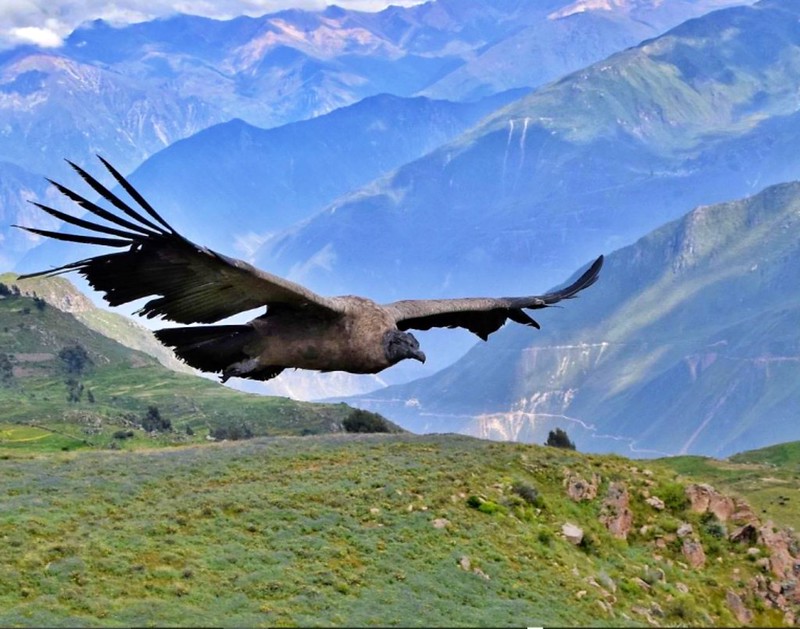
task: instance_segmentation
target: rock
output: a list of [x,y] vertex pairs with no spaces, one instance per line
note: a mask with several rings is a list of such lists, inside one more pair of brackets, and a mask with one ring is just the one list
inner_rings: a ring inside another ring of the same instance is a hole
[[629,506],[630,502],[628,491],[624,483],[620,482],[612,482],[609,487],[607,495],[603,502],[603,506],[601,510],[600,520],[606,527],[612,535],[618,539],[626,539],[631,528],[633,520],[633,514]]
[[489,575],[484,572],[479,568],[477,568],[477,567],[473,569],[473,573],[488,581],[490,579]]
[[459,565],[463,570],[467,571],[471,571],[471,563],[468,557],[463,555],[459,561]]
[[584,534],[583,530],[578,526],[571,523],[565,523],[562,527],[562,533],[566,539],[566,540],[575,545],[577,545],[582,542]]
[[380,509],[375,507],[374,507],[369,510],[371,514],[376,515],[380,513]]
[[729,608],[736,618],[738,622],[744,625],[749,625],[753,619],[753,615],[751,611],[747,609],[739,596],[731,590],[726,590],[726,601]]
[[656,496],[652,496],[647,498],[645,502],[649,505],[655,509],[660,511],[665,508],[665,503],[661,499]]
[[608,574],[604,572],[600,572],[597,576],[597,580],[608,590],[613,593],[615,593],[617,589],[617,586],[615,582]]
[[447,527],[450,523],[450,521],[444,518],[438,518],[433,520],[432,524],[434,528],[438,529],[442,529]]
[[642,579],[638,577],[632,577],[631,582],[635,584],[645,591],[650,591],[651,587],[647,582]]
[[736,510],[736,506],[732,498],[723,495],[718,492],[711,486],[707,484],[692,484],[686,487],[686,495],[690,502],[690,506],[691,510],[697,513],[711,512],[722,522],[729,520]]
[[567,494],[573,501],[577,502],[593,500],[597,494],[597,489],[601,480],[598,474],[593,474],[591,483],[577,474],[567,471],[568,474],[564,481],[567,488]]
[[755,547],[749,547],[747,550],[747,555],[756,557],[760,555],[761,552],[759,548]]
[[681,582],[676,582],[675,585],[676,589],[683,594],[688,594],[690,590],[689,591],[689,587],[685,584]]
[[753,524],[749,523],[734,530],[729,536],[730,542],[747,543],[748,545],[752,545],[756,543],[758,539],[758,529]]
[[677,529],[676,533],[679,538],[683,538],[688,536],[693,533],[693,528],[691,524],[684,522]]
[[699,568],[705,565],[706,557],[702,545],[697,541],[688,538],[684,538],[682,548],[682,553],[692,568]]
[[769,554],[770,569],[775,576],[780,578],[792,576],[795,561],[789,549],[793,541],[789,533],[784,530],[778,530],[771,521],[767,521],[758,531],[762,544],[766,547]]
[[576,598],[580,600],[581,599],[585,596],[586,596],[587,592],[586,590],[581,590],[577,592],[576,593]]

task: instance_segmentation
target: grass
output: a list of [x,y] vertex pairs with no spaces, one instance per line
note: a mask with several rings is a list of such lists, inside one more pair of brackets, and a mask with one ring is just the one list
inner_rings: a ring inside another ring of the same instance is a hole
[[[652,520],[677,522],[694,516],[683,512],[658,514],[646,509],[639,492],[652,477],[660,484],[673,482],[674,473],[658,471],[650,478],[630,471],[631,463],[619,457],[588,456],[553,448],[486,442],[459,436],[346,435],[262,438],[244,442],[126,451],[5,453],[0,486],[0,626],[161,626],[168,625],[265,626],[287,625],[518,626],[526,625],[619,626],[645,624],[634,608],[655,602],[668,611],[675,600],[674,582],[685,582],[691,590],[665,624],[731,624],[735,621],[719,598],[725,587],[735,588],[757,569],[740,550],[722,540],[721,559],[699,573],[679,566],[680,556],[667,549],[656,557],[649,538],[633,533],[628,542],[611,538],[599,521],[600,501],[577,503],[567,500],[562,482],[565,466],[588,477],[593,471],[608,479],[625,479],[632,496],[637,528]],[[568,521],[582,526],[590,542],[574,547],[560,536],[561,525]],[[668,576],[645,592],[635,582],[658,566]],[[513,490],[523,484],[537,490],[536,507]],[[487,512],[468,505],[470,495],[500,507]],[[764,611],[756,617],[761,624],[775,624],[775,617]],[[616,594],[589,581],[614,583]]]

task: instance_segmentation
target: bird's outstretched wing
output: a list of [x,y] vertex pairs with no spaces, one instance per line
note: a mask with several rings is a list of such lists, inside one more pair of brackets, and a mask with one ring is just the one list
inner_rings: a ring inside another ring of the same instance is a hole
[[407,300],[394,302],[386,306],[393,314],[400,330],[416,329],[425,330],[435,327],[465,328],[485,340],[509,319],[515,322],[538,328],[539,324],[526,313],[524,309],[539,309],[547,307],[565,299],[573,298],[582,290],[592,285],[598,278],[604,256],[600,256],[580,278],[565,288],[539,296],[502,298],[474,298],[427,300]]
[[155,296],[137,312],[151,318],[158,316],[180,323],[212,323],[243,311],[263,306],[309,308],[333,314],[338,310],[333,302],[295,283],[259,270],[243,261],[229,257],[193,243],[176,232],[150,205],[116,169],[100,156],[101,161],[117,182],[141,209],[134,209],[80,167],[69,162],[90,187],[114,207],[117,211],[102,208],[62,185],[48,180],[64,195],[108,224],[78,218],[38,203],[33,204],[47,213],[67,223],[88,230],[90,234],[72,234],[18,226],[32,233],[60,240],[128,249],[120,252],[100,255],[22,277],[59,274],[74,271],[84,276],[92,287],[102,292],[110,305],[120,305],[142,298]]

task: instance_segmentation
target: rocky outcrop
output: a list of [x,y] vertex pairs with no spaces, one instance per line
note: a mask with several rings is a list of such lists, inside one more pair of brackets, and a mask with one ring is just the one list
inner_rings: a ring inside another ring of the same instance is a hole
[[612,482],[609,486],[606,498],[604,499],[600,517],[600,520],[606,527],[613,536],[619,539],[626,539],[632,526],[633,520],[633,514],[630,508],[630,499],[627,488],[623,482]]
[[690,507],[693,512],[700,513],[704,513],[708,512],[712,513],[722,522],[728,521],[736,510],[733,499],[718,492],[711,486],[707,484],[691,484],[686,489],[686,495],[690,502]]

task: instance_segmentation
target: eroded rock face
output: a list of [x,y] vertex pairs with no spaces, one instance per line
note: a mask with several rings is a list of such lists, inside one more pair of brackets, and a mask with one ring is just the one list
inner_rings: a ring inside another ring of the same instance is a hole
[[612,482],[609,486],[608,492],[603,504],[600,520],[606,527],[613,536],[619,539],[626,539],[633,523],[633,514],[630,508],[630,498],[627,488],[623,482]]

